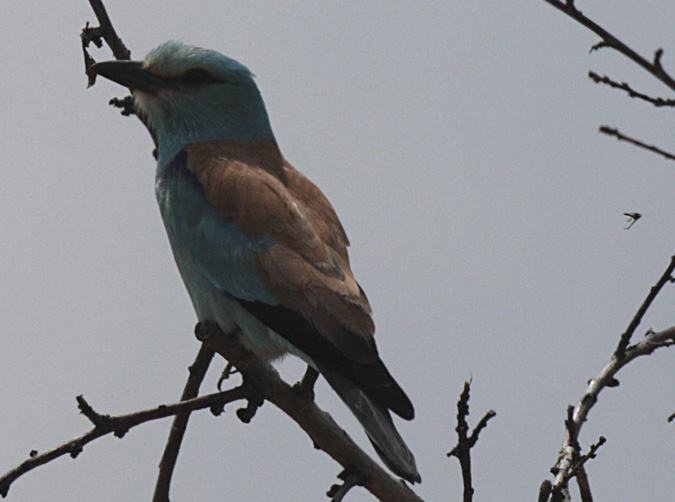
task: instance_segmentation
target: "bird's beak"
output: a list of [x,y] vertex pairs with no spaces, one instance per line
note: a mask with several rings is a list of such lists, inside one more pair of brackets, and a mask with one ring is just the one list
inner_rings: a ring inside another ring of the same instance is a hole
[[88,70],[89,75],[99,75],[124,86],[132,90],[137,90],[153,94],[166,87],[168,82],[143,68],[143,63],[139,61],[129,61],[121,60],[119,61],[110,61],[93,64]]

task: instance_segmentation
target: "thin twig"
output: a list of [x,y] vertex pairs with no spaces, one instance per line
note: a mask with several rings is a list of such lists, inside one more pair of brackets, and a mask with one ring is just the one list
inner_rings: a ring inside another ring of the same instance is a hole
[[661,58],[663,53],[662,49],[655,50],[653,61],[649,61],[629,47],[624,43],[599,25],[587,17],[575,7],[574,3],[569,1],[564,2],[560,0],[543,0],[558,9],[602,38],[602,42],[600,46],[613,48],[626,56],[654,76],[671,89],[675,91],[675,81],[663,68],[661,64]]
[[5,498],[12,483],[21,476],[35,468],[67,454],[76,457],[82,450],[85,445],[105,435],[113,433],[120,438],[131,428],[146,422],[172,416],[188,410],[193,411],[200,409],[209,408],[217,404],[223,404],[246,398],[249,390],[243,386],[240,386],[224,392],[211,394],[186,401],[169,405],[161,405],[155,408],[118,416],[101,415],[95,412],[82,396],[78,396],[78,404],[83,413],[91,420],[97,423],[93,429],[53,449],[41,454],[32,455],[18,466],[4,474],[0,479],[0,495]]
[[675,160],[675,155],[672,154],[653,145],[649,145],[641,141],[627,136],[619,132],[618,129],[607,126],[600,126],[599,131],[610,136],[614,136],[620,141],[625,141],[640,147],[651,151],[661,155],[670,160]]
[[470,396],[470,382],[466,381],[457,406],[458,411],[457,416],[457,425],[456,430],[458,437],[458,443],[448,454],[448,456],[456,456],[460,463],[463,481],[463,502],[472,502],[474,490],[472,484],[472,479],[470,449],[468,434],[469,427],[466,419],[469,413],[469,407],[468,403]]
[[643,317],[665,284],[669,282],[673,282],[672,274],[675,269],[675,255],[674,255],[665,271],[657,282],[650,290],[647,296],[631,321],[625,332],[621,335],[619,343],[614,353],[614,357],[618,359],[622,359],[629,344],[633,334],[641,322]]
[[[193,410],[186,410],[176,414],[171,429],[163,455],[159,465],[159,473],[152,502],[168,502],[172,476],[190,415]],[[198,396],[200,386],[205,376],[214,354],[211,349],[201,345],[194,362],[189,368],[189,375],[181,397],[181,402],[190,400]]]
[[101,34],[113,53],[114,57],[119,60],[129,60],[131,57],[131,53],[117,34],[107,13],[106,9],[101,0],[88,0],[99,22]]
[[563,484],[565,487],[571,478],[576,477],[579,482],[580,480],[580,489],[582,492],[582,500],[585,502],[589,499],[592,500],[592,497],[590,493],[590,486],[585,471],[585,463],[589,460],[595,458],[597,450],[606,443],[606,437],[601,436],[598,441],[590,446],[588,453],[585,454],[579,457],[570,470],[565,474]]
[[671,99],[665,99],[659,97],[655,98],[639,92],[633,89],[630,85],[625,82],[618,83],[607,76],[601,76],[592,71],[589,71],[589,77],[596,83],[601,83],[617,89],[623,90],[625,92],[632,98],[640,99],[648,102],[657,107],[675,107],[675,100]]
[[467,420],[469,413],[470,386],[471,381],[465,382],[463,391],[457,404],[457,426],[455,430],[458,436],[458,442],[454,448],[447,454],[448,457],[453,456],[457,457],[461,466],[463,482],[463,502],[472,502],[474,491],[472,484],[471,461],[471,448],[477,443],[480,432],[487,426],[487,422],[497,414],[492,410],[488,411],[479,422],[472,433],[469,435],[469,426]]

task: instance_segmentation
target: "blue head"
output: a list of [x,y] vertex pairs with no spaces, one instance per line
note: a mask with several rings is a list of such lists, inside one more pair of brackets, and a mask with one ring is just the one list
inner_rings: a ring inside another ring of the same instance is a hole
[[184,146],[193,143],[216,140],[246,141],[274,139],[264,103],[250,71],[242,64],[217,52],[192,46],[176,41],[169,41],[150,51],[143,62],[125,61],[115,61],[99,63],[91,67],[90,71],[131,88],[134,99],[134,110],[149,130],[158,147],[158,163],[165,166]]

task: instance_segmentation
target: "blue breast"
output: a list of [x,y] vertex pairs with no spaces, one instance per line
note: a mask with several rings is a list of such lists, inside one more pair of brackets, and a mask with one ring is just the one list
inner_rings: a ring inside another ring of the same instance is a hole
[[158,173],[157,188],[157,196],[167,228],[172,234],[178,245],[186,251],[204,274],[217,289],[229,296],[250,301],[259,301],[272,305],[277,304],[258,279],[253,264],[254,253],[265,252],[274,244],[274,240],[265,235],[247,236],[232,222],[224,221],[205,197],[204,188],[195,175],[187,169],[187,152],[181,151],[164,170]]

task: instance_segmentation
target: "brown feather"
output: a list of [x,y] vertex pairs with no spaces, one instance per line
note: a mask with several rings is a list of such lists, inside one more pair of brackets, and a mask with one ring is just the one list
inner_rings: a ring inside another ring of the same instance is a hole
[[247,236],[267,235],[276,242],[267,252],[257,254],[255,262],[257,271],[271,294],[279,303],[302,314],[329,341],[348,358],[361,363],[375,362],[378,358],[373,338],[374,326],[368,301],[352,274],[347,253],[348,239],[335,211],[321,191],[284,159],[274,141],[236,142],[217,141],[192,144],[185,148],[188,155],[188,169],[195,174],[204,188],[206,198],[216,209],[223,220],[235,223]]

